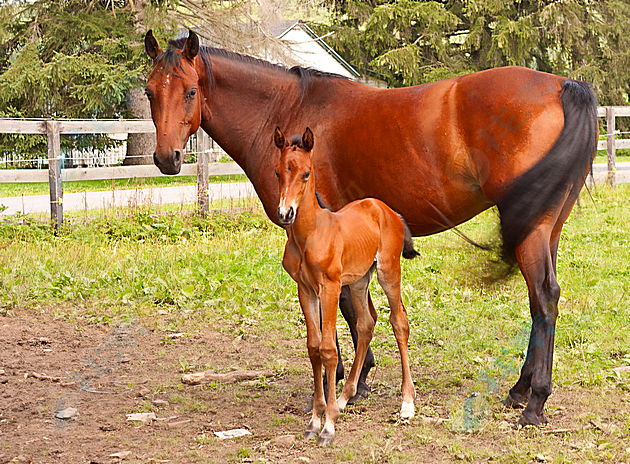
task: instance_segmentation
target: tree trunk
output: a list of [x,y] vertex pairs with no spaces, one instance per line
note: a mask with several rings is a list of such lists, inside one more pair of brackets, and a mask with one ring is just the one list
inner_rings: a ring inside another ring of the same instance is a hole
[[[127,151],[125,159],[123,161],[123,166],[132,165],[146,165],[153,164],[153,155],[156,144],[156,136],[154,132],[151,133],[133,134],[129,134],[127,142]],[[141,88],[134,88],[129,93],[127,97],[127,107],[133,116],[143,119],[151,119],[150,105],[148,100]]]

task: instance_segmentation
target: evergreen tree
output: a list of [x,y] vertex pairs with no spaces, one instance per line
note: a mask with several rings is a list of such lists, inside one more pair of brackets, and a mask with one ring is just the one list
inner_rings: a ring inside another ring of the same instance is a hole
[[459,0],[437,1],[413,0],[325,0],[333,12],[330,25],[315,25],[320,32],[336,32],[328,40],[345,58],[360,69],[373,69],[383,74],[392,85],[413,85],[503,65],[518,65],[592,82],[602,104],[627,104],[630,91],[630,40],[630,2],[626,0],[595,1],[583,0],[524,0],[509,2],[494,0]]

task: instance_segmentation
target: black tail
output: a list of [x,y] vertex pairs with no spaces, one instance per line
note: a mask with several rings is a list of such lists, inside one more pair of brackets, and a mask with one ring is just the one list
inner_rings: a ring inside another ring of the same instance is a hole
[[402,215],[396,213],[401,220],[404,227],[404,243],[403,247],[402,256],[406,259],[412,259],[420,255],[415,249],[410,230],[405,220]]
[[568,79],[562,84],[561,99],[564,112],[564,127],[555,144],[542,160],[514,181],[506,194],[497,204],[500,214],[503,243],[502,256],[505,262],[515,263],[515,249],[537,224],[537,220],[545,213],[559,207],[563,198],[569,190],[569,200],[576,200],[590,170],[595,153],[597,140],[597,98],[588,83]]

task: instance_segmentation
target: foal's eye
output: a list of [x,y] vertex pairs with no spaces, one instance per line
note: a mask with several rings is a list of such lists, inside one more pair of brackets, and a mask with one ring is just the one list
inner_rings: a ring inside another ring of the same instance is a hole
[[187,93],[186,98],[190,100],[194,98],[195,97],[197,93],[197,89],[192,89]]
[[303,181],[307,181],[310,175],[310,172],[308,172],[304,174],[303,175],[302,177]]

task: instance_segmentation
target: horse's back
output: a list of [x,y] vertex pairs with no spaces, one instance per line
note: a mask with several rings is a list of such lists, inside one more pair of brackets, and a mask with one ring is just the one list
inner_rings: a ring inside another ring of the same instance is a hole
[[324,192],[335,210],[358,197],[378,197],[393,209],[403,215],[414,235],[425,235],[441,231],[465,221],[496,203],[513,180],[540,161],[553,146],[564,126],[563,108],[560,99],[561,85],[567,79],[519,67],[506,67],[484,71],[430,84],[401,89],[353,91],[330,129],[332,137],[326,141],[319,139],[328,158],[323,162],[334,177],[327,186],[344,186],[343,190]]

